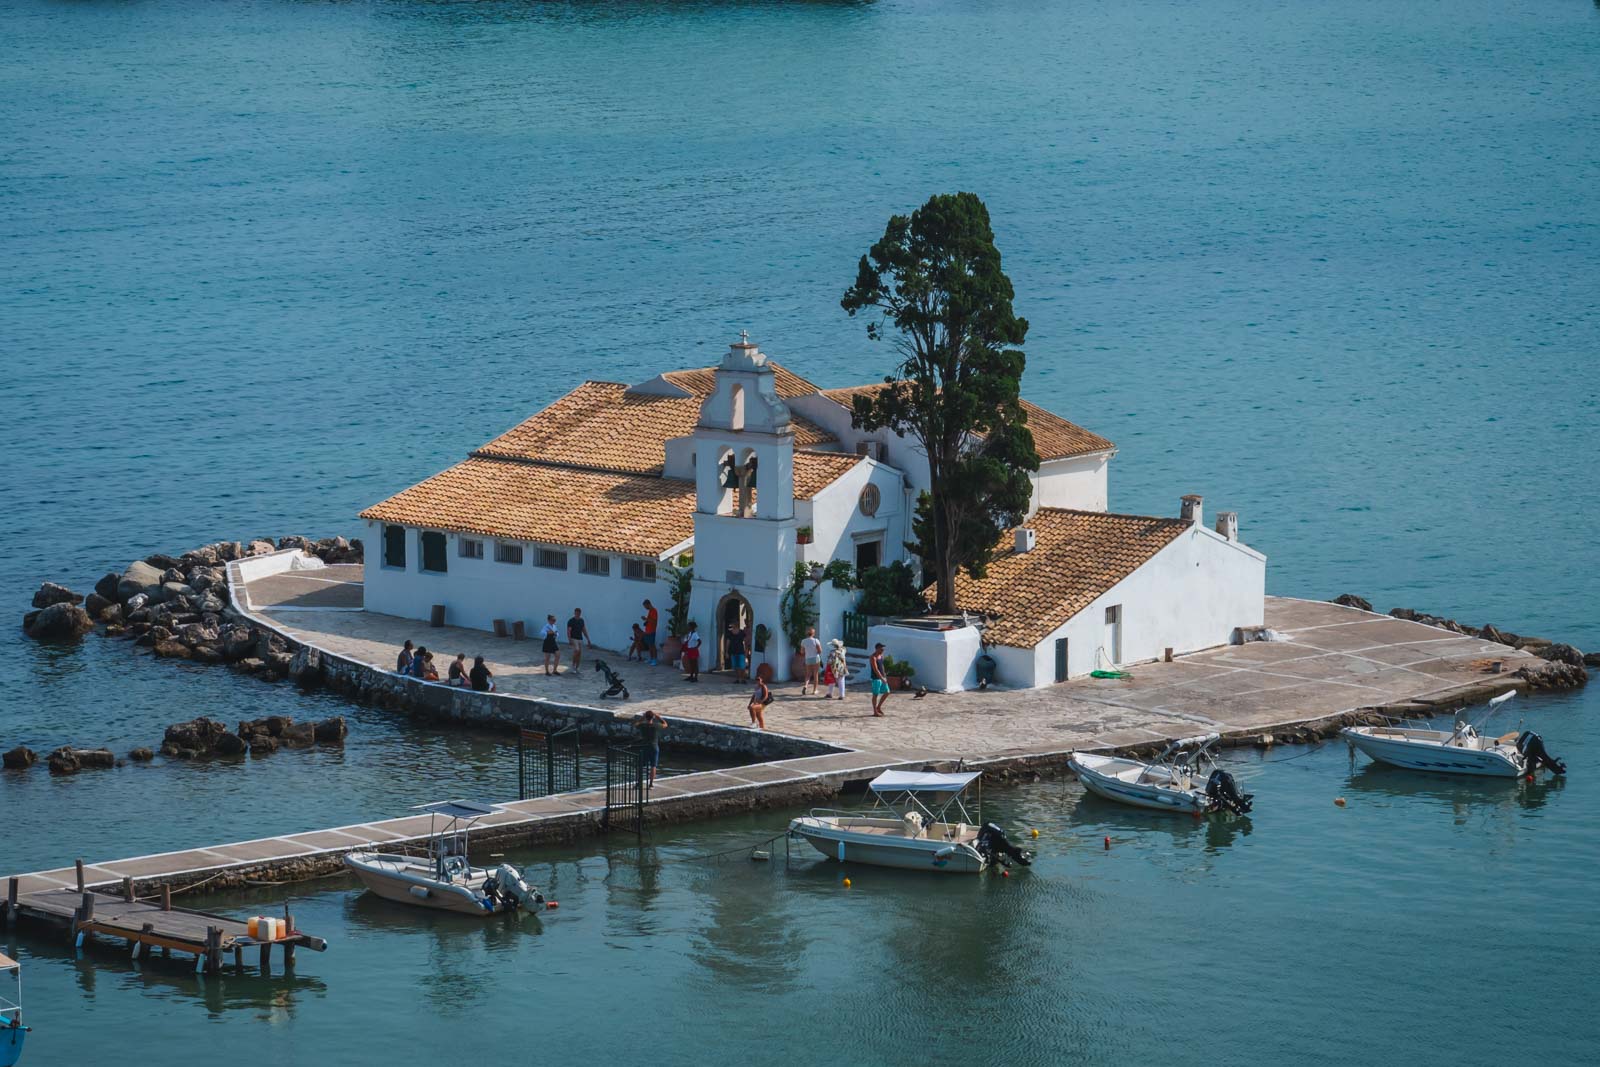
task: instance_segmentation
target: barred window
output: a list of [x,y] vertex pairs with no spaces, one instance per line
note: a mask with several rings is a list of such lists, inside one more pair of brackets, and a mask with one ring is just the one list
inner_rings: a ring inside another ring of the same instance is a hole
[[544,548],[539,548],[536,553],[535,562],[537,566],[552,569],[566,570],[568,565],[568,557],[566,551]]
[[498,541],[495,546],[495,560],[502,563],[521,564],[524,558],[522,545],[509,544]]
[[589,553],[580,553],[580,572],[586,574],[605,576],[609,575],[610,567],[610,560],[608,556]]

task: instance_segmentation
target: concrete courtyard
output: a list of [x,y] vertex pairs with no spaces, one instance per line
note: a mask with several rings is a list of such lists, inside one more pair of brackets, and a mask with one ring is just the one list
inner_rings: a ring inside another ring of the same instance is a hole
[[[1447,697],[1451,691],[1492,683],[1489,663],[1499,659],[1507,673],[1535,658],[1501,645],[1423,625],[1323,602],[1268,597],[1265,621],[1288,640],[1216,648],[1163,663],[1135,664],[1125,680],[1077,679],[1044,689],[890,696],[884,718],[872,718],[865,684],[855,684],[844,703],[801,693],[798,684],[779,685],[766,716],[768,729],[859,751],[911,747],[969,758],[1062,752],[1069,749],[1140,744],[1201,732],[1262,731],[1374,706]],[[704,674],[696,685],[665,664],[653,668],[609,649],[586,651],[581,672],[564,665],[555,678],[544,675],[539,642],[360,611],[360,566],[261,578],[246,587],[251,610],[297,640],[372,665],[389,668],[406,638],[433,650],[441,675],[457,652],[486,656],[500,691],[635,715],[648,706],[664,714],[747,727],[749,686],[731,684],[728,675]],[[603,658],[625,678],[632,697],[627,702],[601,700],[604,682],[592,665]]]

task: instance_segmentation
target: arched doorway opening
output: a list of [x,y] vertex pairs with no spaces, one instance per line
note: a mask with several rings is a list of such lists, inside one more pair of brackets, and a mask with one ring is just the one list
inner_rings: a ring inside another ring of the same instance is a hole
[[716,614],[716,631],[715,648],[717,653],[714,670],[730,670],[728,661],[727,638],[731,626],[746,631],[745,654],[748,658],[753,652],[752,618],[750,605],[744,597],[736,592],[729,592],[719,602]]

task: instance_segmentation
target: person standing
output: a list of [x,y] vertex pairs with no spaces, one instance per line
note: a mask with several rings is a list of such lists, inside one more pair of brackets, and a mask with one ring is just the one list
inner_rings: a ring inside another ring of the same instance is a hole
[[816,695],[820,690],[823,661],[823,647],[816,635],[816,630],[814,626],[807,628],[806,636],[801,641],[801,650],[804,660],[804,678],[800,695],[805,695],[807,687],[811,688],[812,695]]
[[741,684],[748,681],[748,660],[746,652],[746,631],[735,622],[729,622],[726,640],[726,648],[729,666],[733,672],[733,684]]
[[558,637],[557,620],[555,614],[549,614],[541,632],[545,676],[554,676],[559,674],[559,663],[560,649]]
[[830,651],[827,669],[828,689],[827,698],[832,699],[836,696],[842,702],[845,697],[845,685],[848,674],[848,662],[846,649],[841,639],[835,638],[830,641]]
[[699,670],[700,650],[702,642],[696,622],[690,620],[682,644],[682,652],[683,668],[687,675],[686,680],[692,682],[698,682]]
[[582,650],[586,642],[592,650],[592,641],[580,608],[574,608],[572,616],[566,623],[566,628],[571,654],[571,661],[574,671],[580,667]]
[[642,762],[648,770],[648,785],[653,787],[660,761],[660,738],[669,725],[667,721],[653,710],[646,710],[635,723],[635,727],[640,735]]
[[644,599],[643,604],[645,611],[642,621],[645,645],[649,658],[649,664],[653,666],[657,665],[657,630],[659,618],[659,613],[649,599]]
[[407,638],[398,655],[396,665],[396,672],[402,675],[407,675],[411,673],[414,659],[413,642]]
[[487,668],[483,655],[477,655],[469,674],[471,687],[474,691],[489,692],[494,690],[493,673]]
[[748,705],[751,723],[755,728],[765,730],[764,712],[773,700],[772,694],[765,680],[757,673],[756,680],[756,686]]
[[887,676],[884,670],[885,648],[884,643],[877,643],[869,660],[871,675],[873,717],[882,717],[884,713],[883,707],[890,692]]

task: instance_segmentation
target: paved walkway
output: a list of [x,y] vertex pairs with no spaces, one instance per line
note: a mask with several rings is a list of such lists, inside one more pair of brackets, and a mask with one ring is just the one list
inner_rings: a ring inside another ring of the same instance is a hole
[[[1431,627],[1323,602],[1268,597],[1266,623],[1290,640],[1223,647],[1165,662],[1133,666],[1127,680],[1079,679],[1044,689],[890,696],[886,717],[873,719],[865,686],[856,687],[843,703],[801,693],[795,684],[775,686],[775,702],[766,715],[768,728],[860,751],[906,746],[971,758],[1141,743],[1206,731],[1263,730],[1371,706],[1405,701],[1491,680],[1489,660],[1506,660],[1506,671],[1534,658],[1503,646]],[[586,653],[582,671],[546,677],[538,643],[367,612],[282,611],[263,604],[251,583],[250,595],[259,612],[299,640],[356,660],[387,667],[407,637],[436,651],[441,672],[457,652],[486,656],[501,691],[575,704],[639,711],[648,706],[662,713],[747,727],[748,686],[733,686],[724,675],[705,674],[699,684],[688,684],[676,670],[628,661],[618,652]],[[633,698],[624,704],[600,700],[604,684],[591,667],[596,654],[623,674]],[[297,596],[283,584],[304,579],[295,574],[273,577],[273,594],[294,603]]]

